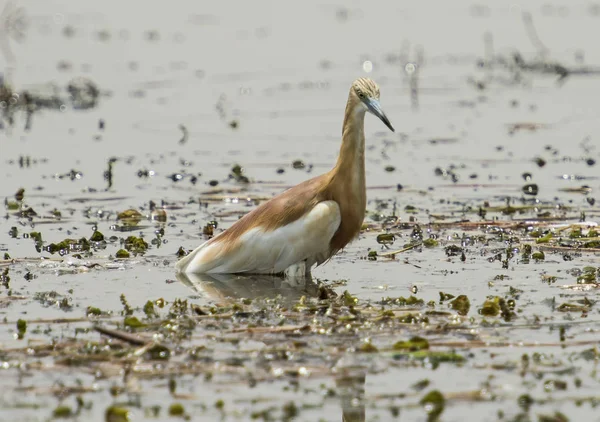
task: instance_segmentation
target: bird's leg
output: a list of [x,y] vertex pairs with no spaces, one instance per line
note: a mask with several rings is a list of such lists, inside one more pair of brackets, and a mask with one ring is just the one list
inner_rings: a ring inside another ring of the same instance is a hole
[[306,266],[306,261],[302,261],[295,264],[290,265],[284,272],[284,276],[289,279],[300,278],[305,276]]

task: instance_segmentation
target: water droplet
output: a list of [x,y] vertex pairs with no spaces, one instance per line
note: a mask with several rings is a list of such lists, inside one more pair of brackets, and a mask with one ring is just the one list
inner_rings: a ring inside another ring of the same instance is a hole
[[364,71],[368,73],[372,72],[373,68],[373,65],[371,61],[367,60],[368,61],[364,61],[362,65]]
[[417,66],[413,63],[407,63],[405,66],[405,72],[409,74],[411,74],[415,72],[417,68]]
[[65,104],[62,104],[60,107],[60,111],[63,112],[65,112],[67,108]]

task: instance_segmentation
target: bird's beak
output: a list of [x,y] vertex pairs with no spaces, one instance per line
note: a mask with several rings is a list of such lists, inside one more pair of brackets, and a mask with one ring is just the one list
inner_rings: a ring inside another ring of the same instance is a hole
[[395,131],[389,120],[383,111],[380,104],[378,100],[371,98],[365,102],[367,107],[370,112],[376,116],[393,132]]

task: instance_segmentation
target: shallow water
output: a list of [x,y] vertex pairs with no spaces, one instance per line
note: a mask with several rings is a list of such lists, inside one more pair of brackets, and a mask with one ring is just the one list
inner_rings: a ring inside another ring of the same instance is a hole
[[[538,213],[549,211],[552,225],[578,224],[584,211],[586,224],[596,224],[600,212],[593,199],[600,185],[597,165],[586,160],[599,160],[600,109],[595,94],[600,78],[572,75],[560,86],[555,75],[524,74],[522,83],[508,84],[509,72],[495,68],[492,75],[475,64],[484,54],[484,32],[492,32],[496,54],[508,54],[515,48],[528,58],[536,57],[520,13],[529,10],[550,58],[569,65],[600,65],[598,7],[586,2],[555,4],[536,2],[486,5],[463,1],[450,4],[367,2],[292,5],[267,1],[226,5],[185,2],[124,8],[122,2],[104,1],[101,10],[70,1],[20,2],[30,20],[25,41],[8,40],[15,60],[3,64],[13,88],[45,92],[48,81],[62,88],[75,76],[88,77],[102,89],[98,106],[90,110],[45,110],[34,115],[31,130],[25,131],[23,115],[0,131],[0,197],[13,201],[18,188],[25,188],[24,208],[30,207],[39,214],[30,221],[7,209],[0,223],[0,250],[21,261],[0,266],[9,269],[10,286],[2,289],[0,343],[4,364],[1,420],[47,420],[60,402],[74,407],[76,397],[65,388],[79,386],[84,401],[93,405],[75,418],[101,421],[106,408],[115,402],[140,401],[130,409],[137,420],[153,405],[167,406],[176,401],[183,403],[192,420],[248,420],[252,414],[274,406],[274,416],[292,399],[301,408],[295,420],[340,420],[344,407],[347,420],[392,420],[398,408],[400,420],[427,420],[419,401],[429,390],[440,390],[448,399],[440,420],[498,420],[502,410],[508,420],[522,412],[516,398],[527,393],[536,399],[528,417],[560,411],[573,420],[600,420],[594,407],[598,402],[597,358],[586,361],[580,353],[597,346],[599,314],[595,305],[586,312],[557,312],[558,304],[597,299],[596,285],[578,291],[575,270],[600,266],[598,251],[547,250],[544,262],[523,263],[518,252],[505,269],[495,255],[505,253],[510,235],[532,242],[523,229],[465,228],[459,220],[481,221],[476,211],[487,201],[491,207],[537,204],[521,192],[526,182],[539,185],[538,208],[510,215],[489,211],[486,220],[540,223]],[[264,370],[261,353],[280,341],[240,333],[234,346],[211,339],[210,327],[199,327],[181,347],[207,345],[212,352],[214,379],[206,380],[204,370],[177,375],[179,396],[166,396],[168,377],[152,376],[153,363],[140,359],[130,378],[116,365],[85,367],[58,365],[55,358],[9,354],[12,349],[68,340],[75,336],[100,341],[86,318],[87,306],[94,306],[120,320],[122,293],[132,308],[142,308],[148,300],[181,298],[204,308],[241,298],[282,296],[288,304],[315,293],[315,285],[295,285],[275,280],[230,281],[177,280],[173,270],[178,248],[192,249],[205,239],[201,228],[213,219],[224,229],[254,205],[248,198],[266,198],[330,168],[336,157],[347,89],[355,77],[368,75],[380,83],[382,105],[397,131],[394,135],[372,117],[366,119],[369,230],[328,263],[314,270],[315,280],[333,284],[337,293],[347,290],[363,304],[413,294],[447,312],[447,304],[438,304],[440,291],[469,297],[472,306],[466,319],[454,315],[436,327],[416,324],[401,329],[372,326],[348,336],[348,350],[330,348],[328,337],[311,332],[309,357],[299,354],[281,367],[306,368],[295,378]],[[481,345],[455,346],[465,363],[442,363],[438,368],[394,358],[385,348],[414,334],[449,345],[476,339]],[[416,221],[427,234],[439,235],[439,247],[418,247],[389,258],[366,259],[370,250],[385,252],[375,239],[381,228],[374,220],[394,213],[409,226],[391,229],[398,235],[392,250],[407,244]],[[91,236],[95,229],[114,239],[85,259],[35,251],[35,241],[22,235],[41,231],[44,244]],[[487,319],[477,313],[488,295],[506,297],[512,288],[519,289],[515,320]],[[166,209],[167,223],[143,219],[131,233],[118,230],[117,214],[131,207],[149,215],[150,200]],[[404,61],[415,61],[421,45],[426,59],[419,73],[419,109],[412,109]],[[123,237],[142,235],[151,244],[147,253],[125,260],[113,259]],[[521,355],[541,354],[536,370],[520,375]],[[253,182],[245,185],[227,177],[236,163]],[[543,382],[556,378],[567,381],[567,390],[545,391]],[[382,353],[353,353],[367,337]],[[464,246],[465,260],[444,253],[447,245]],[[29,320],[25,339],[16,338],[16,320]],[[225,368],[229,359],[244,359],[237,374]],[[108,389],[122,384],[128,393],[113,399]],[[510,132],[510,125],[524,122],[542,126]],[[423,392],[409,387],[424,378],[431,381]],[[249,389],[245,373],[263,376]],[[592,193],[564,192],[587,184]],[[112,187],[104,176],[112,157]],[[471,80],[486,81],[485,90],[476,89]],[[60,296],[40,299],[40,293],[55,291]],[[295,159],[307,164],[303,169],[293,169]],[[533,161],[538,156],[547,162],[542,168]],[[372,62],[372,73],[364,72],[366,61]],[[544,275],[557,277],[554,283],[544,282]],[[62,213],[60,220],[51,217],[55,208]],[[60,177],[74,170],[81,177]],[[408,60],[401,55],[409,42]],[[562,343],[559,327],[567,327]],[[223,411],[213,405],[223,399]],[[533,243],[534,252],[545,245]]]

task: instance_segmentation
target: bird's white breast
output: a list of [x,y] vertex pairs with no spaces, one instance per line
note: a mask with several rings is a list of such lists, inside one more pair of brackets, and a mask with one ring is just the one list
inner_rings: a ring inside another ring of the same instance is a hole
[[[341,215],[339,205],[334,201],[324,201],[319,203],[305,215],[289,224],[267,231],[260,227],[251,228],[235,240],[238,245],[234,248],[230,248],[217,238],[212,242],[202,245],[181,261],[178,265],[179,271],[189,273],[233,273],[242,272],[265,273],[278,273],[282,272],[292,265],[299,263],[305,260],[311,265],[316,262],[321,262],[329,256],[330,241],[341,224]],[[206,257],[212,257],[207,262]]]

